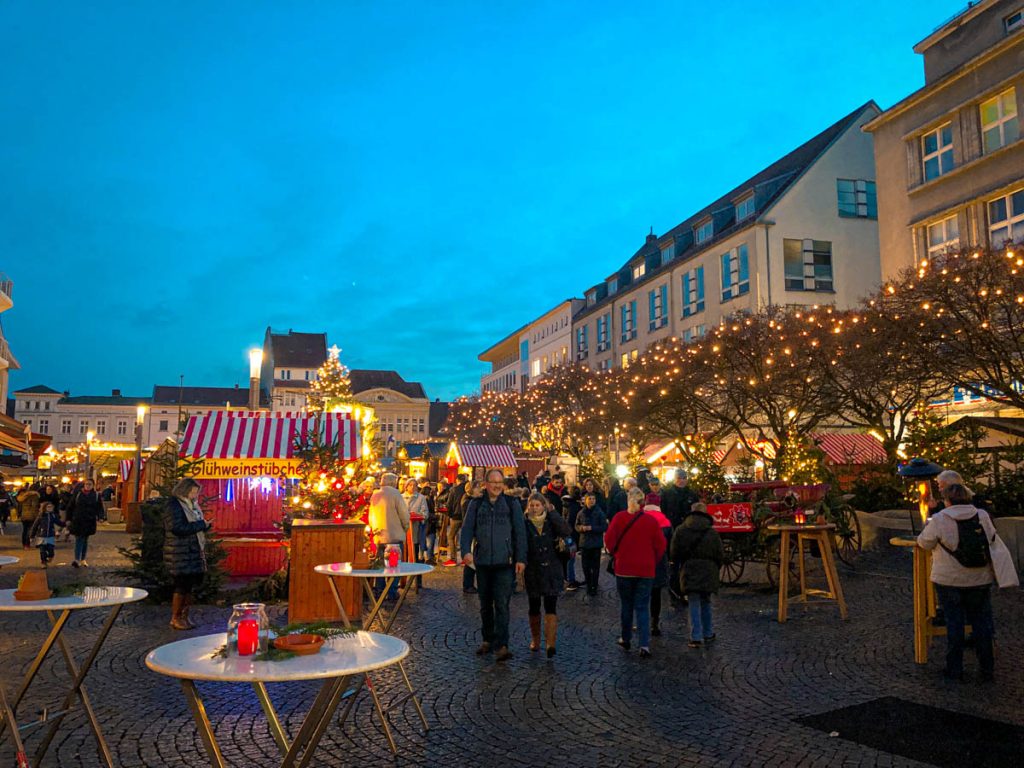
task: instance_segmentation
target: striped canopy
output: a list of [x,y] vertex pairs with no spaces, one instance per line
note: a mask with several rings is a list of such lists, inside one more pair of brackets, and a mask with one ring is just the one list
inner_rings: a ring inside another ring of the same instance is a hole
[[325,445],[337,444],[340,458],[347,460],[357,459],[361,454],[361,424],[350,414],[335,413],[312,415],[274,414],[262,412],[217,412],[189,418],[180,450],[181,457],[192,459],[289,459],[294,457],[296,439],[304,441],[318,429]]
[[456,459],[460,465],[468,467],[513,468],[518,466],[511,449],[507,445],[467,444],[458,443],[454,445]]
[[870,434],[850,433],[814,433],[811,437],[826,456],[831,463],[840,465],[847,464],[867,464],[884,462],[886,458],[886,453],[880,441]]

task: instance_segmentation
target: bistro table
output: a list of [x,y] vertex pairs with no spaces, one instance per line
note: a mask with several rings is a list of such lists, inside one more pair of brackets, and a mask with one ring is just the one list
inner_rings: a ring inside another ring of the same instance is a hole
[[[813,524],[777,524],[768,526],[769,531],[781,534],[780,549],[778,607],[778,623],[786,623],[788,604],[792,602],[800,602],[806,605],[813,602],[834,601],[838,603],[841,619],[847,619],[847,608],[835,563],[833,532],[837,526],[826,523]],[[828,589],[826,590],[808,588],[807,584],[803,545],[806,540],[817,543],[820,553]],[[792,597],[788,596],[791,543],[794,533],[796,538],[796,552],[799,572],[800,592]],[[812,596],[819,600],[810,600]]]
[[932,552],[917,545],[916,535],[901,535],[890,538],[890,544],[899,547],[913,547],[913,609],[914,631],[914,657],[916,663],[925,665],[928,661],[929,649],[932,638],[946,635],[946,627],[935,623],[937,608],[935,589],[929,578],[932,558]]
[[[401,562],[395,569],[352,569],[350,563],[334,563],[315,566],[316,572],[327,576],[343,621],[347,627],[353,627],[352,623],[344,608],[340,591],[336,579],[345,578],[358,578],[361,582],[371,607],[362,620],[362,627],[367,630],[373,630],[375,625],[385,634],[389,633],[393,624],[416,577],[432,572],[433,566],[419,563]],[[412,701],[423,724],[424,731],[429,731],[429,725],[403,663],[399,662],[398,667],[408,692],[386,707],[382,705],[369,675],[365,675],[358,683],[340,721],[344,723],[363,684],[367,685],[381,719],[383,728],[393,752],[397,751],[385,714],[392,709],[399,707],[408,700]],[[392,610],[388,613],[383,607],[388,592],[396,580],[405,577],[406,581]],[[372,581],[376,579],[384,579],[384,586],[379,597],[374,595]]]
[[[215,768],[224,768],[226,764],[196,685],[196,681],[208,681],[251,684],[268,720],[271,733],[282,755],[282,768],[289,768],[297,763],[301,767],[308,766],[339,704],[350,678],[398,663],[409,654],[409,645],[400,639],[376,633],[358,631],[348,636],[336,636],[326,640],[319,653],[277,661],[256,661],[252,657],[218,656],[217,652],[226,643],[226,633],[221,633],[185,639],[158,647],[147,655],[145,662],[150,670],[179,680],[211,765]],[[264,684],[322,679],[321,688],[291,744],[274,708]]]
[[[82,595],[19,602],[14,597],[15,590],[0,590],[0,612],[34,612],[45,611],[52,628],[29,667],[13,699],[8,699],[4,686],[0,684],[0,706],[3,716],[0,720],[0,735],[6,725],[11,728],[13,741],[18,754],[19,768],[29,764],[20,735],[22,729],[50,723],[35,756],[34,766],[40,765],[64,717],[71,709],[76,698],[80,701],[96,740],[100,752],[107,766],[113,768],[113,757],[104,737],[84,684],[84,680],[95,661],[123,606],[146,598],[148,594],[145,590],[127,587],[87,587]],[[16,718],[17,709],[47,656],[55,644],[59,646],[73,684],[64,697],[61,708],[55,713],[45,713],[42,720],[19,728]],[[73,611],[109,607],[110,612],[84,661],[78,666],[71,648],[61,634]]]

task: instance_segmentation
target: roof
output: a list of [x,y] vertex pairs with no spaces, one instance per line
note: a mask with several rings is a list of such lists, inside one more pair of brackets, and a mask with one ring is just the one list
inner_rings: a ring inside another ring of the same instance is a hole
[[1016,417],[995,417],[973,416],[964,416],[950,425],[958,430],[970,426],[977,426],[987,430],[992,430],[1017,437],[1024,438],[1024,418]]
[[473,467],[502,468],[514,468],[518,466],[511,449],[506,445],[496,445],[459,443],[455,445],[461,466]]
[[318,428],[326,446],[337,443],[341,459],[357,459],[361,454],[361,424],[350,414],[333,413],[314,416],[282,416],[275,414],[232,413],[220,411],[190,418],[184,434],[180,455],[190,459],[210,458],[233,459],[285,459],[296,458],[296,442]]
[[0,415],[0,451],[11,451],[18,454],[29,454],[29,440],[31,432],[25,424],[5,415]]
[[971,0],[967,5],[951,17],[947,19],[934,29],[932,33],[915,45],[912,50],[916,53],[922,53],[961,26],[997,2],[999,0]]
[[406,452],[407,458],[411,460],[420,460],[424,454],[424,450],[429,450],[431,458],[436,459],[443,459],[446,455],[449,448],[449,444],[444,442],[432,442],[430,443],[405,443],[402,447]]
[[518,345],[518,337],[528,328],[532,325],[539,322],[549,315],[554,313],[559,310],[567,303],[571,306],[573,301],[584,301],[580,298],[570,296],[534,318],[486,349],[478,355],[478,360],[486,362],[490,362],[485,356],[514,339]]
[[428,433],[431,437],[442,433],[447,421],[450,409],[450,403],[446,402],[435,401],[429,404]]
[[[699,210],[660,237],[647,236],[644,244],[628,259],[620,270],[612,275],[628,273],[628,267],[640,257],[660,253],[662,248],[675,242],[676,248],[674,256],[667,264],[647,271],[644,278],[635,284],[645,283],[684,260],[706,251],[719,241],[753,225],[823,154],[836,140],[852,126],[863,112],[870,108],[880,111],[878,105],[871,99],[792,151]],[[755,193],[756,215],[736,222],[734,202],[751,192]],[[693,226],[710,217],[715,224],[713,237],[697,245],[693,239]],[[618,291],[581,310],[576,317],[590,313],[610,302],[634,284],[619,285]]]
[[[215,406],[247,407],[248,403],[248,389],[240,389],[237,385],[233,387],[185,387],[156,385],[154,389],[151,401],[152,405]],[[265,390],[260,390],[260,406],[269,407],[270,401]]]
[[43,394],[62,395],[63,393],[44,385],[35,385],[33,386],[15,391],[13,394]]
[[883,463],[886,459],[886,453],[880,441],[871,435],[856,433],[812,433],[811,437],[824,454],[828,462],[835,465]]
[[380,388],[393,390],[411,398],[426,399],[426,395],[422,384],[417,382],[407,382],[394,370],[351,370],[349,374],[352,394],[357,394],[372,389]]
[[151,397],[103,396],[84,395],[82,396],[70,396],[61,398],[59,402],[62,405],[119,405],[129,407],[134,407],[141,404],[146,405],[151,403]]
[[280,334],[270,333],[271,351],[274,367],[317,369],[327,360],[327,337],[325,333],[300,333],[289,330],[287,334]]

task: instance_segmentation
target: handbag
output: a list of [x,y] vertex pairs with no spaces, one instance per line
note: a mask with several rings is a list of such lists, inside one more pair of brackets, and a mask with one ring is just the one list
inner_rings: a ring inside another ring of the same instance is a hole
[[44,542],[43,538],[39,536],[36,536],[31,539],[31,546],[36,547],[43,546]]
[[614,549],[609,552],[609,559],[606,568],[607,572],[612,575],[615,575],[614,564],[615,555],[625,537],[629,530],[634,524],[644,513],[640,510],[625,528]]
[[1012,557],[1004,542],[997,534],[989,544],[989,552],[995,580],[999,588],[1009,588],[1019,586],[1019,577]]

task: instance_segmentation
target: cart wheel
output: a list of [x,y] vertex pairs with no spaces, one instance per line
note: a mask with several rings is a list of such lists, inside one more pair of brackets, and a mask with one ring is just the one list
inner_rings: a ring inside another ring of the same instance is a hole
[[847,565],[853,565],[862,548],[862,539],[861,524],[854,510],[848,505],[842,505],[832,510],[832,520],[836,526],[835,535],[836,548],[839,559]]
[[[779,583],[780,551],[781,537],[775,535],[766,543],[766,573],[768,581],[772,588],[777,590]],[[797,556],[797,550],[795,542],[790,540],[789,573],[789,593],[798,593],[800,588],[799,566],[796,560]]]
[[744,572],[746,561],[740,549],[732,539],[723,538],[723,559],[720,571],[720,579],[722,583],[732,585],[738,582]]

